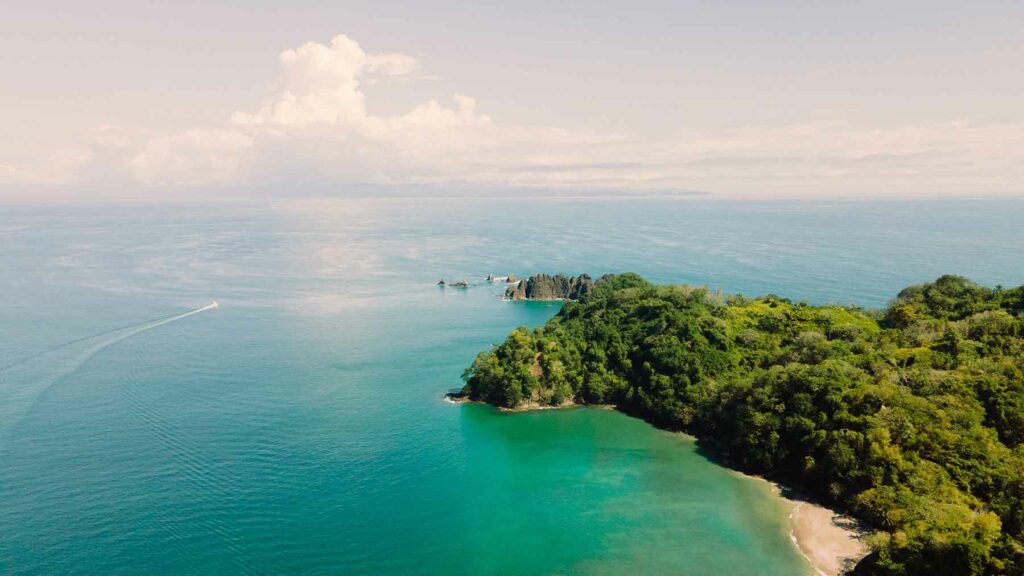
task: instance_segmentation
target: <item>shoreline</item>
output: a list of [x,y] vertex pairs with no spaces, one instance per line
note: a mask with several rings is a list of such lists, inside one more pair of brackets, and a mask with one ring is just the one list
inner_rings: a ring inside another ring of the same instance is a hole
[[[767,484],[772,497],[780,499],[787,512],[788,535],[796,550],[819,576],[841,576],[871,552],[864,539],[871,532],[858,520],[816,503],[780,484],[762,477],[745,473],[727,466],[722,467],[743,478]],[[596,405],[569,403],[556,406],[547,406],[534,403],[525,403],[517,408],[494,407],[500,412],[510,413],[581,408],[616,409],[615,405],[608,404]],[[471,403],[489,405],[486,401],[477,401],[450,393],[445,395],[445,401],[455,404]],[[688,436],[685,432],[674,432]]]
[[856,564],[871,552],[864,539],[871,532],[860,521],[814,502],[778,483],[759,477],[736,471],[743,477],[766,483],[773,495],[781,500],[787,511],[787,521],[790,539],[795,547],[819,576],[840,576],[853,568]]
[[864,537],[869,533],[857,520],[805,500],[797,500],[781,495],[791,507],[789,515],[790,536],[796,547],[818,573],[825,576],[837,576],[853,569],[856,564],[870,553],[870,549],[864,541]]
[[515,408],[509,408],[500,406],[496,406],[483,400],[474,400],[460,394],[449,392],[442,397],[444,401],[451,404],[475,404],[489,406],[499,412],[504,413],[516,413],[535,412],[553,410],[565,410],[589,408],[598,409],[613,410],[618,407],[614,404],[587,404],[583,403],[567,402],[557,405],[547,405],[534,402],[526,402]]

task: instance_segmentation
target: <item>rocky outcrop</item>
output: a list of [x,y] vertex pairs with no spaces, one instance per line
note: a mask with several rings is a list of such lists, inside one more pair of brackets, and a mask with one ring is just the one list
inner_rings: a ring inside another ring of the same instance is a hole
[[510,274],[505,276],[488,275],[485,280],[490,283],[496,283],[501,282],[510,284],[518,282],[518,279],[513,275]]
[[591,293],[596,285],[607,277],[603,277],[595,281],[587,274],[574,277],[570,277],[560,274],[552,276],[545,274],[537,274],[510,286],[506,289],[505,298],[512,300],[577,300]]

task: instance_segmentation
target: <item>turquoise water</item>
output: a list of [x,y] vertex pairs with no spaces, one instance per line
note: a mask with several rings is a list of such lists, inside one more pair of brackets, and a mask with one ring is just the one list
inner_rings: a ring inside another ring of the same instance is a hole
[[[807,574],[810,570],[789,542],[783,511],[762,484],[741,478],[702,459],[691,441],[610,411],[593,409],[503,415],[483,406],[455,406],[440,400],[475,354],[519,325],[538,326],[557,311],[557,304],[501,302],[496,286],[478,285],[463,291],[433,287],[438,277],[479,279],[491,273],[636,271],[657,282],[688,282],[752,294],[775,293],[799,299],[881,306],[901,287],[953,271],[989,284],[1024,284],[1024,200],[814,203],[687,200],[445,200],[390,198],[202,206],[2,207],[0,223],[0,574]],[[220,306],[180,317],[217,300]]]

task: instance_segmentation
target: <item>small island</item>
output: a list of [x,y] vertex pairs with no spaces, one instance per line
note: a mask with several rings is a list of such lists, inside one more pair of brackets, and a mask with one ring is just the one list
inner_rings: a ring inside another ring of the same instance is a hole
[[872,552],[852,569],[855,574],[956,576],[991,574],[1024,574],[1024,288],[985,288],[958,276],[943,276],[933,283],[905,288],[885,310],[810,305],[771,295],[759,298],[721,295],[690,286],[654,286],[633,273],[599,279],[536,276],[512,288],[512,297],[570,300],[543,328],[514,330],[503,343],[479,355],[464,374],[465,386],[456,396],[509,409],[607,404],[667,429],[692,433],[709,456],[725,465],[781,483],[861,520],[875,531],[868,539]]

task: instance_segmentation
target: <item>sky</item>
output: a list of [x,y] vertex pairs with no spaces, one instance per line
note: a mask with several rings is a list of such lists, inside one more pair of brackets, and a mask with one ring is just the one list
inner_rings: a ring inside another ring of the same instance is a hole
[[36,0],[4,6],[0,26],[0,178],[0,198],[196,197],[368,193],[402,190],[599,194],[696,192],[737,197],[792,197],[1024,195],[1024,3],[1018,1],[842,2],[503,2],[217,1]]

